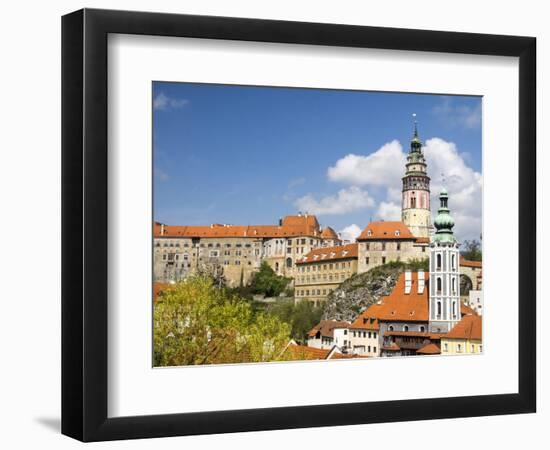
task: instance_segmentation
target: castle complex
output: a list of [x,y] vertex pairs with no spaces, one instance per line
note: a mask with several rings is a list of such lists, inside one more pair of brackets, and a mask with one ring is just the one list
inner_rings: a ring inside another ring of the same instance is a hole
[[221,274],[229,286],[246,285],[264,260],[276,273],[293,279],[296,301],[307,300],[317,303],[324,301],[330,293],[346,279],[357,273],[363,273],[377,266],[393,261],[423,260],[430,256],[430,288],[433,292],[432,325],[438,329],[449,329],[459,320],[460,278],[463,264],[472,288],[481,286],[481,267],[459,258],[458,244],[452,233],[453,222],[448,209],[448,194],[443,190],[440,198],[441,204],[435,224],[437,230],[434,235],[430,207],[430,180],[421,141],[415,124],[402,182],[402,221],[376,221],[369,223],[354,243],[345,243],[331,227],[321,227],[315,215],[300,214],[283,217],[276,225],[241,225],[213,224],[205,226],[171,226],[160,223],[154,223],[154,282],[178,282],[193,274],[204,272]]

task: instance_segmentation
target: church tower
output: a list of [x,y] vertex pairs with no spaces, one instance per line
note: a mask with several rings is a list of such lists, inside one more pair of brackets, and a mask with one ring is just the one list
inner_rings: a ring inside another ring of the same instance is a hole
[[432,230],[430,204],[430,179],[427,174],[427,166],[422,149],[422,144],[418,136],[417,125],[415,120],[414,131],[414,135],[411,141],[409,153],[407,156],[406,171],[405,175],[402,179],[402,221],[410,230],[415,237],[429,237]]
[[461,320],[460,304],[459,261],[459,245],[453,233],[454,221],[450,214],[447,191],[443,188],[440,194],[440,206],[434,223],[436,230],[431,242],[429,262],[430,266],[429,301],[429,331],[436,333],[447,333]]

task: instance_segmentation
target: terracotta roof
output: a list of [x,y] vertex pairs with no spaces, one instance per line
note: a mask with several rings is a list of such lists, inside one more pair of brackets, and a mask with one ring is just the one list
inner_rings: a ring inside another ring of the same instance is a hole
[[321,237],[325,239],[339,239],[339,237],[337,233],[332,228],[327,226],[327,227],[324,228],[321,233]]
[[375,304],[370,306],[370,307],[359,315],[352,323],[350,327],[352,329],[379,330],[379,324],[377,316],[377,313],[383,305]]
[[331,351],[331,349],[326,350],[293,343],[290,343],[287,347],[283,353],[283,360],[286,353],[293,359],[309,360],[326,359]]
[[430,343],[416,351],[417,354],[429,354],[427,355],[434,354],[440,354],[441,352],[440,347],[433,343]]
[[428,237],[417,237],[416,239],[416,243],[429,244],[430,242],[430,238]]
[[154,283],[153,284],[153,301],[157,301],[159,296],[161,296],[164,291],[171,286],[171,285],[167,283],[162,283],[156,282]]
[[357,258],[358,254],[358,245],[357,243],[340,246],[317,248],[309,252],[300,259],[296,261],[296,264],[301,264],[348,259]]
[[473,261],[465,259],[464,257],[460,256],[459,263],[460,267],[461,266],[476,268],[482,268],[482,262],[480,261]]
[[399,351],[402,349],[395,343],[391,343],[391,345],[386,347],[383,347],[383,350],[388,351]]
[[461,316],[470,315],[477,315],[477,312],[468,305],[465,304],[461,302],[461,307],[460,305],[461,311]]
[[205,226],[178,226],[166,225],[156,222],[154,225],[154,237],[197,237],[204,238],[227,237],[269,238],[276,237],[313,236],[320,236],[320,229],[319,224],[315,216],[309,215],[299,215],[295,216],[287,216],[282,220],[281,225],[239,225],[213,224]]
[[349,328],[350,324],[344,321],[328,320],[321,320],[318,324],[309,331],[308,336],[313,338],[320,330],[321,336],[330,337],[332,338],[334,335],[334,329],[343,328]]
[[404,223],[396,221],[377,221],[369,223],[358,238],[357,241],[366,240],[381,240],[385,239],[392,240],[411,240],[416,239]]
[[378,319],[386,321],[403,321],[428,322],[429,316],[428,306],[429,286],[429,272],[424,272],[425,282],[425,286],[422,294],[418,294],[418,272],[411,272],[411,286],[410,293],[405,294],[405,273],[401,273],[391,294],[381,299],[381,307],[377,312]]
[[463,339],[482,340],[482,317],[475,315],[465,315],[461,320],[449,333],[442,338],[457,339]]

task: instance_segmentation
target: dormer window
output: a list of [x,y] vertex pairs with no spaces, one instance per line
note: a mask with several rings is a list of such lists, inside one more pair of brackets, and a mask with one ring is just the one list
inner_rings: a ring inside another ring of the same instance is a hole
[[372,236],[372,231],[370,230],[368,230],[367,234],[368,236]]
[[395,231],[395,236],[400,236],[400,231],[398,230]]

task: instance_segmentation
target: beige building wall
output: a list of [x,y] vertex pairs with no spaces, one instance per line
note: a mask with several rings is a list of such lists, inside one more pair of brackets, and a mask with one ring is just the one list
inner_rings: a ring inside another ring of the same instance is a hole
[[392,261],[401,261],[406,262],[415,259],[424,259],[429,257],[428,244],[419,244],[412,240],[371,240],[367,241],[362,241],[358,243],[358,273],[363,273],[377,266],[388,263]]
[[376,357],[380,355],[378,330],[373,330],[357,328],[350,328],[350,347],[353,354],[364,356]]
[[442,335],[441,342],[441,355],[476,354],[482,353],[482,344],[481,340],[459,339],[452,339],[446,338]]
[[357,258],[346,259],[319,261],[298,264],[296,269],[295,284],[295,297],[296,301],[308,300],[318,304],[325,301],[328,295],[344,281],[357,273]]

